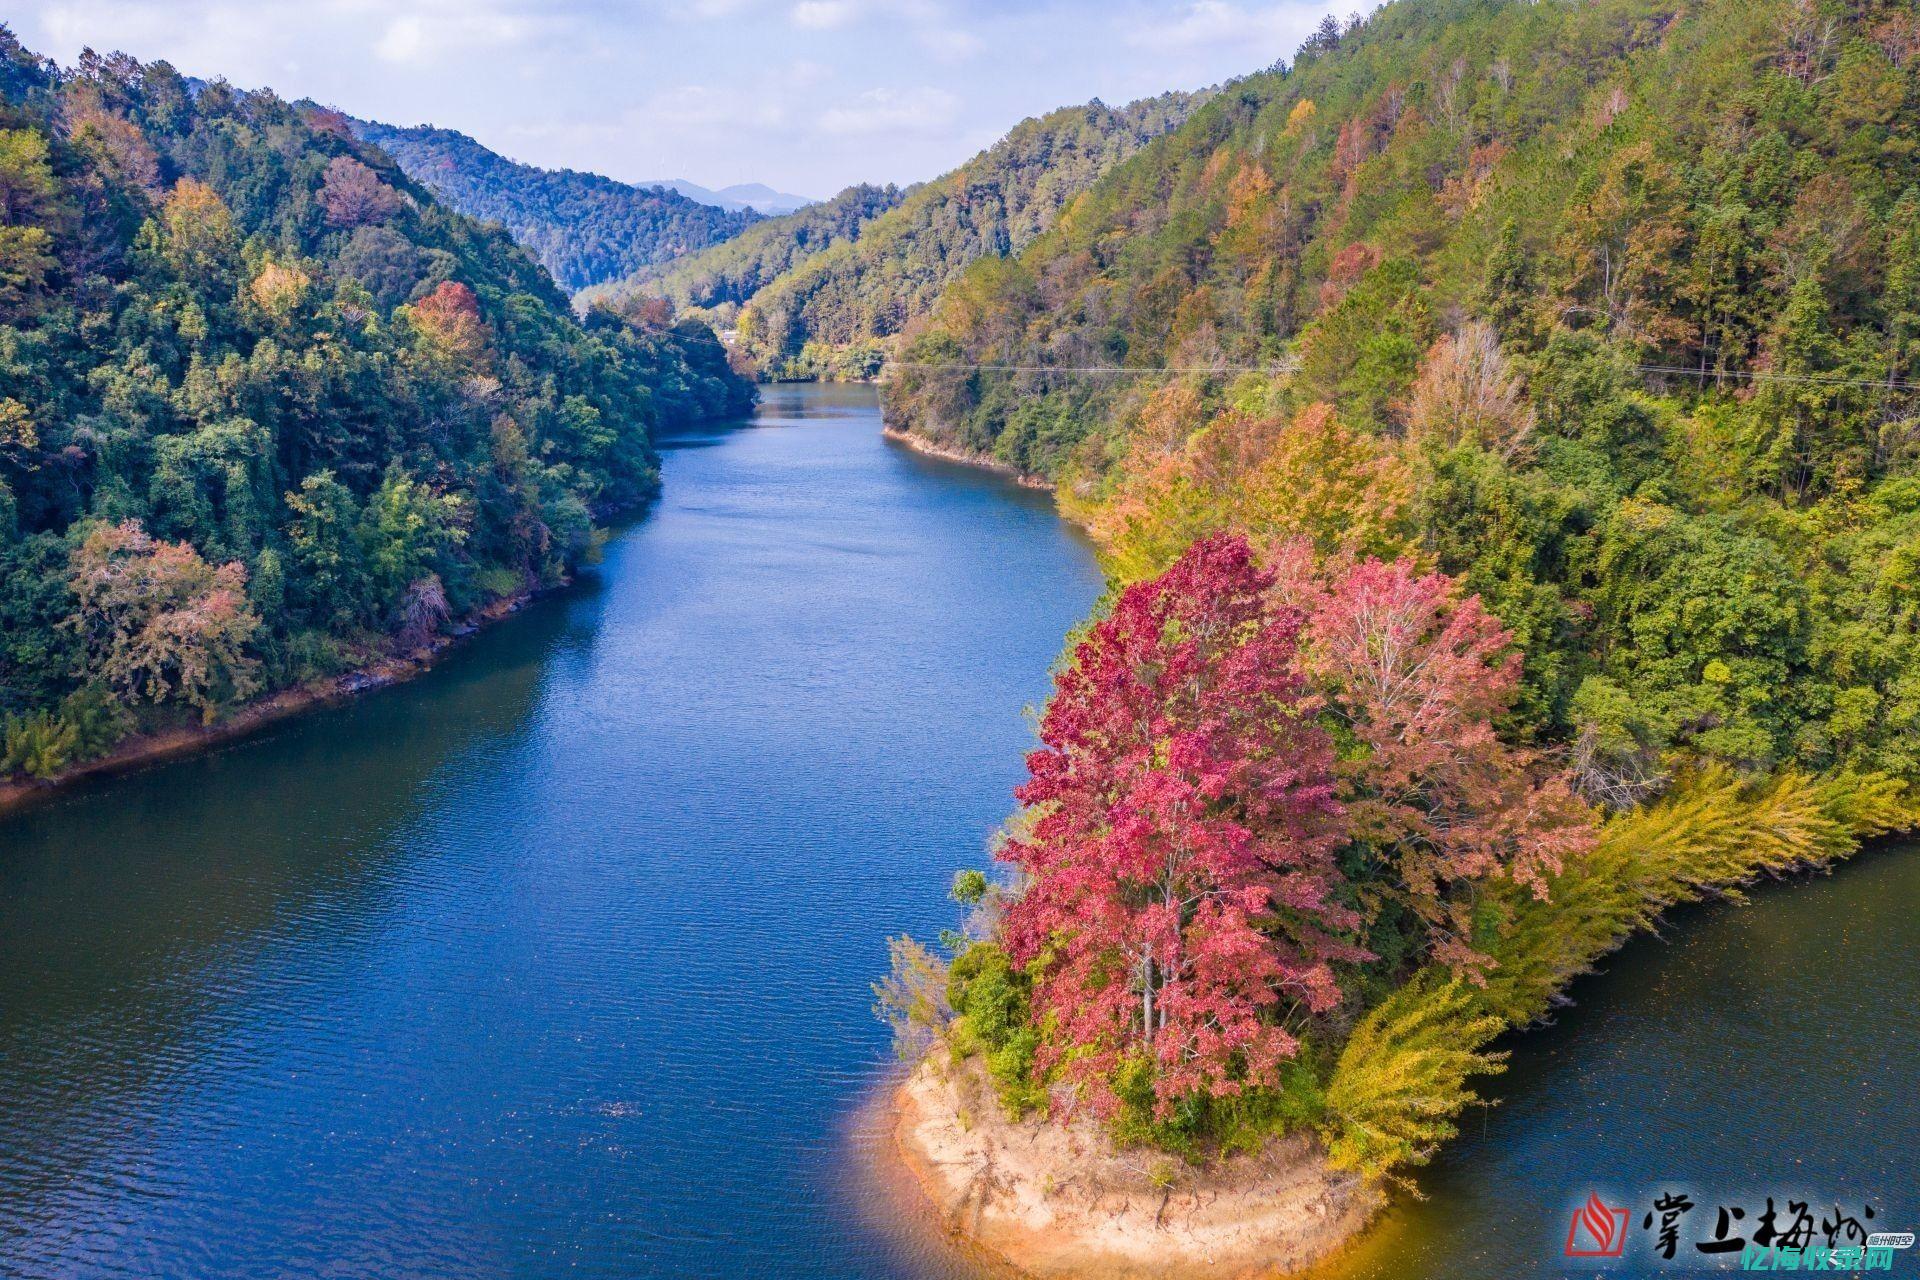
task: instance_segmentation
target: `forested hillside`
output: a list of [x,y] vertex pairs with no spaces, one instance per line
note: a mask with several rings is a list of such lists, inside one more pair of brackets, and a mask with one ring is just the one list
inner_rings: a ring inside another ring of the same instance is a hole
[[583,291],[581,301],[619,303],[635,297],[662,298],[671,304],[676,313],[730,328],[742,305],[767,285],[833,245],[857,239],[872,220],[899,205],[906,195],[898,187],[863,184],[848,188],[832,198],[759,223],[731,239],[679,259],[644,268],[620,282]]
[[352,120],[354,135],[383,149],[412,177],[462,214],[500,223],[570,291],[621,278],[647,265],[664,262],[736,236],[760,218],[750,209],[727,210],[663,188],[637,188],[600,175],[569,170],[547,170],[511,161],[457,131],[426,126],[400,128],[372,121]]
[[[1014,1109],[1087,1098],[1123,1138],[1194,1152],[1316,1129],[1336,1165],[1383,1177],[1421,1161],[1446,1137],[1493,1035],[1543,1015],[1568,981],[1671,904],[1847,854],[1864,836],[1914,823],[1920,734],[1920,15],[1882,0],[1397,0],[1360,25],[1325,25],[1290,66],[1228,85],[1179,129],[1112,170],[1020,255],[976,262],[912,337],[887,396],[892,424],[1048,478],[1100,543],[1119,590],[1064,663],[1003,856],[1021,872],[1011,892],[963,877],[960,896],[991,909],[952,963],[950,1045],[981,1057]],[[908,946],[896,993],[937,967]]]
[[501,232],[447,210],[333,114],[218,84],[191,85],[169,66],[90,56],[66,74],[26,51],[0,27],[0,713],[6,732],[0,770],[46,775],[104,750],[126,732],[192,719],[214,720],[254,695],[413,649],[487,602],[561,580],[593,546],[593,514],[643,501],[657,485],[649,431],[658,424],[742,409],[752,396],[705,327],[642,331],[601,314],[583,329],[545,272]]
[[766,373],[868,376],[875,370],[886,340],[931,308],[943,287],[975,259],[1018,251],[1043,231],[1066,205],[1101,174],[1183,120],[1204,95],[1171,93],[1115,109],[1096,102],[1024,121],[999,142],[949,174],[913,189],[896,208],[864,225],[859,235],[798,259],[798,266],[759,290],[738,316],[742,347]]
[[[1399,431],[1423,353],[1467,317],[1492,324],[1513,357],[1601,349],[1704,376],[1634,378],[1634,388],[1733,406],[1747,423],[1780,406],[1780,394],[1732,386],[1755,368],[1900,379],[1913,361],[1900,287],[1913,211],[1913,18],[1905,7],[1856,6],[1836,14],[1785,0],[1737,9],[1715,4],[1496,5],[1413,0],[1344,35],[1330,24],[1288,71],[1247,77],[1213,99],[1188,125],[1104,179],[1061,227],[1014,262],[987,262],[953,291],[920,354],[1072,366],[1115,363],[1150,368],[1299,364],[1292,395],[1335,402],[1353,419]],[[1012,414],[1012,384],[902,383],[894,402],[926,427],[1051,475],[1095,426],[1130,422],[1138,380],[1089,391],[1084,377],[1019,384],[1047,401]],[[1907,397],[1833,390],[1815,395],[1856,437],[1843,465],[1769,429],[1758,470],[1780,490],[1804,491],[1820,471],[1886,463],[1864,440],[1882,419],[1907,417]],[[1077,460],[1079,472],[1103,469],[1097,449]]]

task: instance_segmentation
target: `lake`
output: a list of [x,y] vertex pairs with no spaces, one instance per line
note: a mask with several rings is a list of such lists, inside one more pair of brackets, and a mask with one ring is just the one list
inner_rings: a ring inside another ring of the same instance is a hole
[[[473,639],[428,675],[207,756],[84,787],[0,823],[0,1275],[27,1277],[940,1277],[965,1269],[917,1231],[897,1228],[857,1171],[858,1114],[891,1062],[867,992],[897,931],[930,937],[956,920],[944,890],[955,868],[981,864],[1033,736],[1022,709],[1045,695],[1049,662],[1102,589],[1090,549],[1041,494],[883,442],[870,389],[771,387],[754,421],[665,441],[665,496],[576,587]],[[1642,940],[1614,959],[1555,1027],[1523,1037],[1493,1108],[1421,1179],[1430,1199],[1398,1210],[1339,1270],[1352,1278],[1522,1276],[1555,1272],[1568,1209],[1592,1186],[1621,1197],[1679,1177],[1701,1195],[1785,1191],[1873,1200],[1892,1230],[1914,1227],[1916,1160],[1920,858],[1881,849],[1828,880],[1762,891],[1752,908],[1689,911],[1666,943]]]

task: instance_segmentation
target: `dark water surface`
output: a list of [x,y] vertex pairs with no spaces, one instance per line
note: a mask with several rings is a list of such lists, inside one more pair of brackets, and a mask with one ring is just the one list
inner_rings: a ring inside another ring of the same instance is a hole
[[[1920,847],[1910,844],[1871,847],[1833,873],[1756,887],[1749,905],[1712,904],[1676,912],[1660,938],[1640,937],[1571,990],[1576,1002],[1549,1026],[1507,1038],[1510,1069],[1483,1089],[1498,1104],[1463,1117],[1462,1134],[1418,1180],[1425,1200],[1404,1198],[1355,1250],[1311,1280],[1392,1280],[1601,1275],[1652,1279],[1738,1270],[1737,1256],[1702,1254],[1694,1245],[1715,1235],[1719,1206],[1745,1210],[1730,1234],[1746,1236],[1772,1195],[1784,1231],[1789,1198],[1803,1201],[1816,1220],[1814,1244],[1825,1244],[1819,1223],[1874,1206],[1873,1230],[1920,1231]],[[1632,1212],[1625,1263],[1576,1262],[1563,1259],[1572,1212],[1590,1191]],[[1696,1207],[1680,1214],[1675,1260],[1659,1258],[1642,1218],[1661,1192],[1683,1193]],[[1919,1250],[1895,1254],[1894,1274],[1920,1275]]]
[[[217,754],[86,789],[0,823],[0,1277],[943,1277],[960,1268],[889,1218],[847,1156],[854,1114],[889,1058],[866,993],[892,931],[930,935],[953,920],[941,893],[1005,813],[1051,658],[1100,590],[1090,554],[1039,495],[884,444],[866,391],[774,388],[754,425],[675,443],[661,507],[614,542],[593,581],[480,637],[429,676]],[[1920,1072],[1920,856],[1882,849],[1831,878],[1764,891],[1752,908],[1688,913],[1667,942],[1640,941],[1579,987],[1580,1006],[1524,1040],[1494,1108],[1421,1180],[1430,1198],[1398,1211],[1337,1272],[1343,1278],[1556,1276],[1568,1209],[1591,1188],[1628,1200],[1677,1178],[1711,1209],[1714,1193],[1873,1199],[1889,1229],[1915,1227]]]

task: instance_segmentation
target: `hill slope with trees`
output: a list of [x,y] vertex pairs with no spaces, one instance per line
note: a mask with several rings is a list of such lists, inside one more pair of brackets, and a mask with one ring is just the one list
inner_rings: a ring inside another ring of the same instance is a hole
[[545,271],[501,232],[446,209],[337,115],[222,84],[190,84],[169,66],[89,54],[69,73],[29,53],[0,26],[0,719],[5,728],[0,773],[55,774],[137,730],[219,719],[254,696],[409,652],[488,603],[563,580],[594,545],[594,515],[645,501],[657,486],[650,432],[661,424],[744,410],[752,396],[704,326],[640,329],[602,312],[580,325]]
[[727,241],[677,259],[641,269],[620,282],[582,291],[582,302],[619,304],[629,299],[645,297],[665,299],[676,313],[731,328],[744,304],[773,281],[835,245],[856,240],[873,220],[898,206],[908,194],[896,187],[861,184],[844,190],[832,198],[759,223]]
[[[1024,121],[1000,141],[951,173],[901,194],[889,188],[853,187],[828,203],[772,222],[759,238],[733,251],[724,247],[617,287],[612,293],[683,297],[695,307],[740,308],[735,315],[719,309],[717,317],[738,323],[740,349],[768,376],[872,376],[889,340],[932,306],[944,286],[976,259],[1016,252],[1042,232],[1068,203],[1104,172],[1184,119],[1205,94],[1171,93],[1116,109],[1097,102]],[[781,273],[763,279],[773,265]]]
[[637,188],[600,175],[570,170],[547,170],[509,160],[462,133],[429,126],[402,128],[370,121],[351,120],[354,135],[388,152],[408,174],[461,214],[500,223],[570,291],[622,278],[645,266],[674,259],[736,236],[760,219],[751,209],[724,209],[660,187]]
[[1015,1112],[1088,1103],[1117,1136],[1198,1156],[1308,1131],[1333,1168],[1400,1177],[1446,1139],[1498,1032],[1543,1017],[1568,982],[1671,905],[1850,854],[1867,835],[1914,825],[1920,727],[1920,21],[1911,5],[1873,0],[1397,0],[1360,25],[1325,24],[1290,66],[1230,83],[1177,129],[1107,173],[1020,254],[976,261],[911,336],[887,396],[889,422],[926,440],[1047,477],[1102,547],[1117,590],[1064,660],[1001,856],[1017,870],[1007,887],[965,874],[956,894],[979,908],[949,967],[907,943],[888,998],[902,1020],[981,1062]]

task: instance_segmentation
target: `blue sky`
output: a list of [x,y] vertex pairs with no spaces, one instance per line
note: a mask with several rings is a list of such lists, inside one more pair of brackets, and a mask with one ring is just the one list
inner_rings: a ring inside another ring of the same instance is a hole
[[1020,118],[1097,96],[1113,104],[1174,88],[1196,88],[1288,58],[1327,9],[1313,0],[1184,0],[1159,4],[1122,0],[592,0],[14,0],[7,19],[28,46],[69,64],[83,46],[169,60],[185,72],[317,99],[397,124],[432,123],[462,130],[518,160],[599,171],[625,180],[682,177],[714,187],[750,180],[818,198],[859,180],[909,182],[937,175],[994,140]]

